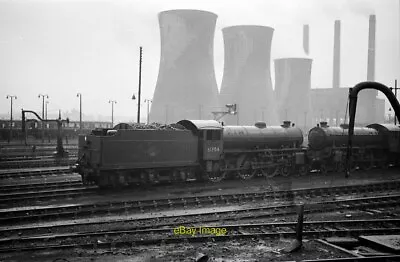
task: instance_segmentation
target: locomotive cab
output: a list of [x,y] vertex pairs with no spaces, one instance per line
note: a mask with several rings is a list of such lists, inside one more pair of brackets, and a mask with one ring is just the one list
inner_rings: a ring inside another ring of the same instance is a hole
[[215,169],[219,169],[218,164],[220,160],[223,153],[223,126],[218,122],[214,120],[183,120],[178,122],[178,123],[195,133],[198,138],[198,150],[199,162],[205,164],[205,169],[207,172],[211,172]]

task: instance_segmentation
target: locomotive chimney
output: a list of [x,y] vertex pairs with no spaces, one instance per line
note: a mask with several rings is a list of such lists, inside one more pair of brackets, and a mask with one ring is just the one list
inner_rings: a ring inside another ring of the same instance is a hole
[[283,121],[283,125],[280,125],[285,128],[289,128],[291,123],[291,121]]
[[334,48],[333,67],[333,88],[339,88],[340,86],[340,44],[341,24],[340,20],[336,20],[334,26]]
[[323,128],[329,127],[327,122],[323,121],[324,122],[320,122],[320,127],[325,127]]
[[309,25],[304,25],[303,28],[303,49],[304,51],[308,56],[309,52]]

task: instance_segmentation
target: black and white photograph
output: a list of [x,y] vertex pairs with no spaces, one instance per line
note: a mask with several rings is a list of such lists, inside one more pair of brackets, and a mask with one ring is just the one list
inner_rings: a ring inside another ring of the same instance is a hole
[[0,156],[0,261],[75,262],[91,261],[152,262],[270,262],[351,262],[400,261],[400,0],[67,0],[0,0]]

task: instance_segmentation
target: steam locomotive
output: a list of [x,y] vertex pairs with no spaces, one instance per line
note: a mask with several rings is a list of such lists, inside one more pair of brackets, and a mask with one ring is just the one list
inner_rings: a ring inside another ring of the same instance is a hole
[[[176,124],[154,129],[133,129],[127,125],[118,125],[112,129],[96,129],[89,135],[83,135],[79,137],[78,161],[74,169],[81,174],[83,183],[93,183],[101,187],[117,187],[123,185],[140,183],[151,184],[163,181],[182,182],[195,179],[218,182],[229,177],[238,177],[245,180],[258,176],[272,177],[279,174],[286,176],[293,174],[306,175],[312,168],[325,172],[330,170],[343,171],[345,151],[347,147],[347,130],[345,126],[337,127],[329,127],[325,121],[309,131],[307,147],[303,145],[303,132],[288,121],[279,126],[268,126],[262,122],[258,122],[253,126],[222,126],[219,122],[212,120],[182,120]],[[390,164],[399,164],[400,156],[400,126],[373,124],[367,127],[355,128],[354,137],[352,167],[370,168],[376,164],[386,168]]]
[[[355,127],[354,132],[351,164],[350,169],[355,170],[357,167],[365,170],[369,170],[376,165],[382,168],[386,168],[391,164],[398,164],[400,157],[400,127],[388,124],[372,124],[365,127]],[[328,171],[336,171],[340,172],[344,170],[344,166],[348,140],[348,125],[342,125],[339,127],[329,127],[326,122],[321,122],[320,126],[312,128],[309,132],[308,150],[307,153],[308,158],[311,159],[312,163],[316,163],[320,170],[324,173]]]

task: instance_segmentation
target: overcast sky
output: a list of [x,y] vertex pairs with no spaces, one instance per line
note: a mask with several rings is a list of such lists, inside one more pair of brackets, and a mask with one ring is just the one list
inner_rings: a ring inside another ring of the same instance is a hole
[[[93,115],[111,115],[110,99],[117,100],[115,115],[136,119],[137,105],[131,98],[138,88],[139,46],[143,46],[142,87],[143,98],[152,98],[158,74],[160,58],[160,36],[157,13],[171,9],[197,9],[214,12],[218,15],[214,45],[215,71],[218,87],[221,83],[224,63],[223,42],[221,29],[228,26],[250,24],[275,27],[272,43],[271,75],[274,82],[273,59],[285,57],[305,57],[302,48],[302,24],[310,24],[310,56],[313,60],[312,73],[312,88],[330,88],[332,84],[333,40],[334,19],[342,20],[341,59],[341,86],[352,86],[366,79],[367,66],[368,18],[369,14],[376,14],[377,23],[376,44],[376,80],[391,86],[400,73],[399,44],[399,0],[208,0],[153,0],[113,1],[34,1],[0,0],[0,114],[10,114],[10,104],[5,95],[18,95],[13,111],[19,114],[21,108],[41,111],[41,101],[38,97],[39,92],[50,95],[49,114],[54,113],[59,109],[66,110],[79,109],[79,100],[76,96],[77,92],[83,93],[83,113]],[[147,112],[144,105],[141,112]]]

